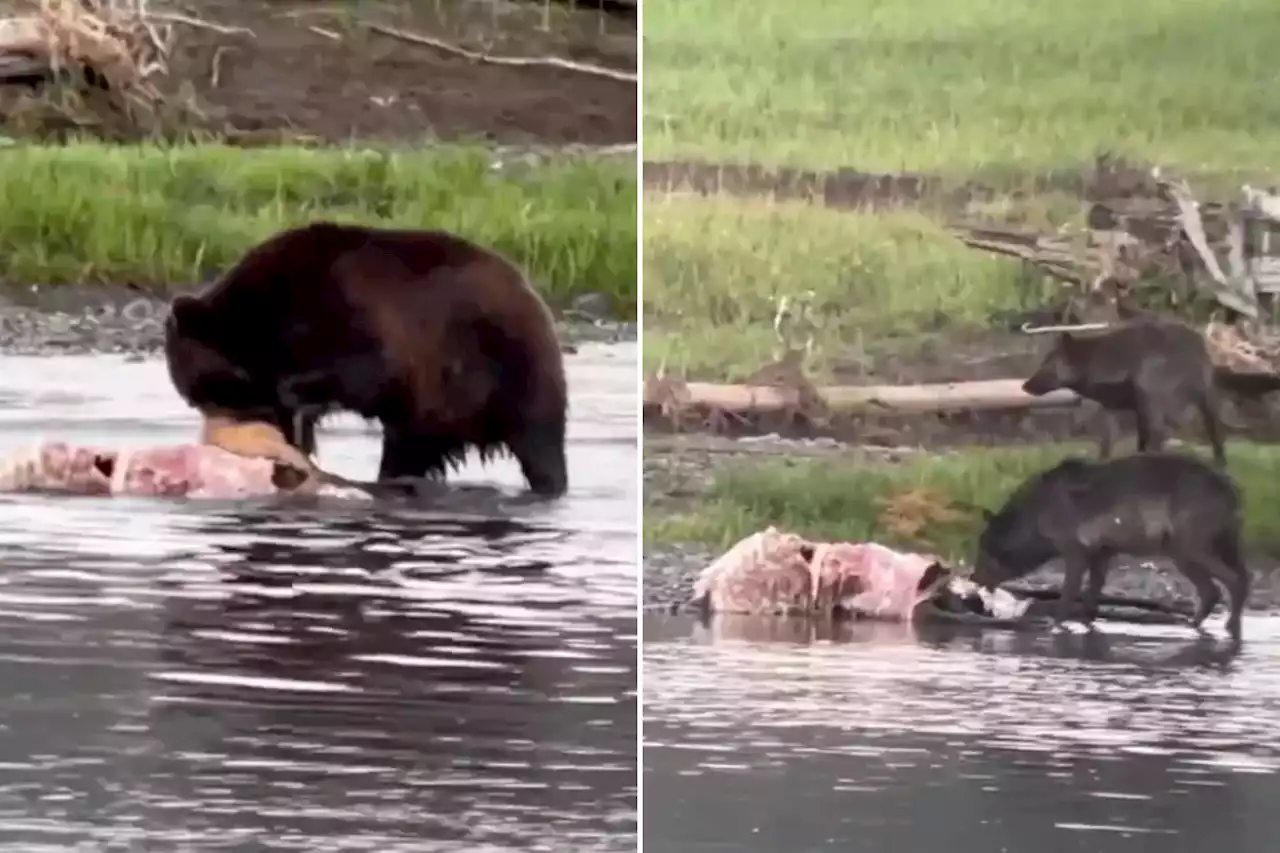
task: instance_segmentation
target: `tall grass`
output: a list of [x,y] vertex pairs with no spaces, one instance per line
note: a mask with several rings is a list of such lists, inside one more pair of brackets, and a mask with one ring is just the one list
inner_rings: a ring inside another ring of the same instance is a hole
[[776,203],[730,199],[661,198],[648,194],[645,201],[644,361],[649,369],[664,362],[669,369],[696,378],[738,378],[771,360],[776,339],[772,324],[779,296],[813,291],[821,315],[815,344],[818,361],[869,340],[944,326],[983,325],[994,311],[1017,304],[1019,264],[969,249],[922,214],[860,215],[797,202]]
[[1077,164],[1103,147],[1197,170],[1242,169],[1268,172],[1280,161],[1280,112],[1275,109],[1274,45],[1280,42],[1280,18],[1271,0],[1148,0],[1053,3],[1036,0],[796,0],[786,3],[744,3],[733,0],[685,0],[655,4],[645,14],[644,136],[647,156],[897,171],[926,170],[962,176],[987,167],[1043,168]]
[[515,177],[495,174],[489,154],[479,150],[388,152],[285,148],[248,150],[218,146],[159,148],[79,144],[57,148],[20,146],[0,150],[0,278],[17,283],[137,282],[162,287],[206,281],[236,261],[247,248],[280,229],[318,219],[449,230],[491,246],[521,264],[554,304],[591,291],[609,293],[620,316],[633,317],[637,302],[637,187],[632,164],[579,162],[551,165]]

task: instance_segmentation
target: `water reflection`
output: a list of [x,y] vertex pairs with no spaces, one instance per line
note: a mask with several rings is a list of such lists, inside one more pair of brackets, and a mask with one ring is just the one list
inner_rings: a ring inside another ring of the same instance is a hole
[[[533,505],[510,499],[519,470],[463,472],[475,483],[493,478],[504,489],[474,489],[434,506],[319,506],[7,497],[0,504],[0,677],[7,688],[0,713],[0,849],[277,850],[636,850],[636,665],[634,488],[617,470],[634,471],[635,406],[625,418],[620,395],[596,395],[575,408],[570,461],[575,491],[560,505]],[[163,441],[191,435],[195,421],[176,404],[155,397],[156,364],[110,365],[111,386],[136,389],[113,403],[100,392],[109,370],[97,360],[83,360],[77,386],[60,385],[66,409],[61,430],[42,423],[38,408],[14,404],[0,425],[0,447],[55,433],[71,440]],[[358,426],[321,435],[325,463],[359,477],[376,464],[377,443]],[[610,350],[615,381],[634,390],[634,363]],[[6,376],[63,365],[69,358],[32,362]],[[583,349],[597,387],[608,377]],[[25,399],[19,382],[0,393]],[[115,377],[133,371],[145,377],[134,382]],[[611,470],[610,483],[586,469]]]
[[1280,828],[1280,776],[1280,621],[1247,618],[1245,646],[1199,637],[1184,627],[1104,624],[1093,634],[1018,633],[947,626],[922,630],[896,625],[745,619],[703,625],[685,617],[651,615],[644,621],[646,851],[880,850],[891,844],[899,849],[1136,851],[1141,849],[1273,851]]

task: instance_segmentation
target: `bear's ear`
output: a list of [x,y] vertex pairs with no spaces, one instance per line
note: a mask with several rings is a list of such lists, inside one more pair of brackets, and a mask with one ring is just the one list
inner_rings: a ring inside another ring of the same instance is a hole
[[989,523],[995,516],[995,512],[986,507],[979,506],[977,508],[984,521]]
[[207,342],[209,329],[207,305],[195,297],[184,295],[178,295],[170,302],[170,323],[175,332],[183,336]]

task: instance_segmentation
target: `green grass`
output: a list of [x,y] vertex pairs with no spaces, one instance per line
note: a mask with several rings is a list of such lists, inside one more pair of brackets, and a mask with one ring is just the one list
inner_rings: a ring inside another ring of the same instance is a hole
[[773,359],[776,340],[772,325],[778,296],[813,290],[815,308],[824,308],[816,338],[815,363],[843,351],[856,350],[862,341],[916,333],[936,327],[981,326],[996,311],[1017,305],[1021,269],[1018,263],[968,249],[922,214],[861,215],[800,203],[647,196],[645,200],[644,362],[647,370],[665,362],[670,371],[696,378],[737,379]]
[[987,168],[1043,169],[1078,164],[1104,148],[1192,170],[1272,170],[1280,160],[1280,112],[1276,108],[1274,48],[1280,41],[1280,17],[1272,0],[1148,0],[1051,3],[1044,0],[797,0],[787,3],[744,3],[733,0],[683,0],[657,4],[645,14],[644,136],[646,156],[894,171],[924,170],[962,176]]
[[[982,519],[976,507],[996,509],[1019,483],[1070,453],[1087,454],[1097,448],[1060,446],[972,450],[939,456],[925,456],[894,463],[863,458],[786,460],[732,464],[715,479],[710,491],[687,514],[661,514],[646,507],[643,536],[648,545],[668,543],[698,544],[721,550],[753,532],[771,525],[820,540],[880,541],[885,544],[930,551],[949,561],[971,560]],[[1275,507],[1280,504],[1280,449],[1238,442],[1229,446],[1230,470],[1245,493],[1246,535],[1250,548],[1271,555],[1280,555],[1280,528],[1274,523]],[[929,526],[926,533],[911,541],[899,535],[884,520],[881,501],[917,489],[927,489],[939,498],[955,502],[958,518]]]
[[637,304],[637,185],[631,163],[558,163],[509,178],[492,173],[490,156],[480,149],[383,152],[288,148],[247,150],[213,145],[167,148],[77,144],[62,148],[26,146],[0,149],[0,278],[17,283],[138,283],[161,287],[204,282],[229,266],[255,243],[284,228],[322,218],[381,225],[448,229],[494,248],[522,264],[553,305],[591,291],[611,294],[618,316],[634,318]]

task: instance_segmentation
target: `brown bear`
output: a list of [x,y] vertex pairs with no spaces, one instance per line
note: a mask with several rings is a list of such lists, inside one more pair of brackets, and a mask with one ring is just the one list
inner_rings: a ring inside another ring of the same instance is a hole
[[549,308],[513,263],[491,250],[442,231],[387,229],[320,222],[279,233],[249,251],[229,272],[197,295],[175,297],[165,328],[165,353],[170,377],[178,393],[202,414],[275,424],[306,456],[315,453],[315,421],[326,412],[348,410],[382,423],[383,443],[378,480],[443,476],[474,447],[485,460],[505,449],[514,454],[533,493],[560,496],[567,488],[565,452],[567,385],[560,346]]

